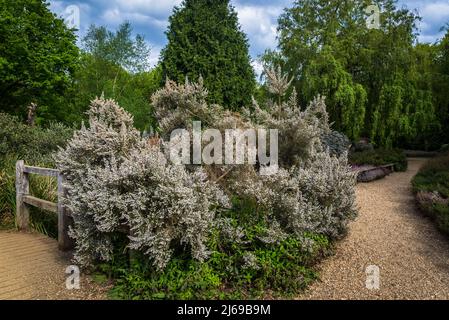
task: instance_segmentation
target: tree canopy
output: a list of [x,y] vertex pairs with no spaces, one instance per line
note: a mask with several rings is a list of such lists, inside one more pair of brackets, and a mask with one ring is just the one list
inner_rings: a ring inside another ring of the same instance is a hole
[[[423,145],[428,147],[432,140],[428,134],[435,131],[438,126],[438,122],[435,116],[435,101],[432,90],[432,74],[424,48],[417,45],[417,22],[421,19],[416,13],[406,9],[397,9],[397,0],[347,0],[338,2],[325,0],[298,0],[280,16],[278,29],[279,33],[278,52],[267,52],[264,57],[265,63],[270,64],[278,63],[294,77],[294,84],[299,93],[301,102],[304,103],[320,93],[326,96],[331,118],[337,130],[341,130],[354,140],[362,136],[368,136],[378,145],[390,147],[400,145],[409,145],[416,141],[418,134]],[[380,7],[380,28],[368,28],[367,23],[368,16],[366,9],[373,3]]]
[[39,106],[39,111],[48,117],[58,119],[63,111],[61,106],[57,103],[71,84],[73,74],[77,67],[78,50],[76,43],[76,37],[73,32],[67,28],[62,19],[57,18],[49,9],[47,2],[40,0],[0,0],[0,97],[0,111],[24,115],[27,105],[35,101]]
[[106,98],[112,98],[121,103],[124,108],[133,115],[136,126],[143,130],[153,124],[149,104],[150,95],[158,89],[161,81],[161,72],[159,67],[150,71],[149,60],[150,49],[141,35],[132,36],[132,28],[129,22],[125,22],[118,27],[116,31],[111,31],[102,26],[91,25],[86,35],[82,41],[82,53],[80,57],[80,67],[74,75],[74,85],[71,92],[66,99],[67,103],[75,112],[68,114],[69,122],[78,122],[84,117],[84,113],[91,100],[102,95]]

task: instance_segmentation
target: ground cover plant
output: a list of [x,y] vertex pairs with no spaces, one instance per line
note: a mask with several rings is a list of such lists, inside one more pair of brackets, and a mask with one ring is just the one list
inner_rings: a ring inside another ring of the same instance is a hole
[[417,175],[413,179],[412,183],[418,205],[423,212],[434,218],[440,230],[449,234],[449,152],[448,154],[437,157],[430,160],[422,167]]

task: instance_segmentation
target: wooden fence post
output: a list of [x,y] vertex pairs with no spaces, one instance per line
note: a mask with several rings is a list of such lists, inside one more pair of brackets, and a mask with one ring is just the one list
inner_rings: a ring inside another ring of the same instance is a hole
[[58,235],[58,246],[61,251],[66,251],[70,250],[74,248],[74,241],[69,237],[68,233],[70,224],[72,223],[72,219],[69,215],[67,209],[63,203],[63,199],[66,195],[66,190],[64,187],[65,180],[63,174],[58,174]]
[[29,195],[29,181],[28,174],[24,172],[24,161],[19,159],[16,163],[16,225],[20,231],[29,231],[29,222],[30,218],[29,213],[29,209],[23,200],[24,196]]

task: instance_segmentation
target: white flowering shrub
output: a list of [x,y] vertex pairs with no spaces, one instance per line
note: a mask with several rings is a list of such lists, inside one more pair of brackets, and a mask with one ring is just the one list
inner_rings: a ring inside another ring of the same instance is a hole
[[348,222],[356,216],[357,212],[355,205],[355,174],[349,171],[346,159],[334,157],[325,152],[320,152],[315,154],[301,167],[296,167],[273,179],[270,184],[275,191],[272,204],[278,220],[287,232],[300,236],[305,232],[311,232],[326,235],[331,238],[338,238],[345,234]]
[[[170,81],[152,97],[152,106],[159,124],[160,139],[144,140],[133,127],[132,118],[113,101],[100,99],[93,101],[89,113],[89,125],[76,132],[72,140],[56,156],[58,167],[67,178],[68,195],[65,200],[73,215],[75,223],[70,233],[76,240],[75,260],[83,266],[89,266],[99,260],[108,261],[115,257],[116,235],[126,233],[127,247],[136,251],[145,266],[151,261],[151,269],[130,270],[133,276],[125,277],[123,291],[130,293],[130,299],[139,291],[146,298],[160,297],[162,293],[175,298],[196,298],[206,291],[208,299],[218,296],[207,290],[233,286],[238,291],[243,291],[249,287],[287,291],[301,289],[314,275],[308,267],[318,256],[322,256],[329,245],[329,240],[344,236],[349,221],[355,217],[355,176],[349,169],[346,153],[336,154],[327,147],[323,137],[332,133],[326,109],[324,97],[317,97],[303,111],[298,104],[295,91],[288,97],[289,79],[278,71],[269,70],[269,91],[277,97],[262,107],[255,103],[241,114],[231,112],[218,105],[209,105],[206,100],[207,92],[201,82],[194,84],[188,82],[180,85]],[[201,121],[203,130],[210,128],[223,132],[227,129],[279,129],[280,168],[275,174],[264,176],[258,174],[258,164],[234,165],[175,165],[168,160],[168,139],[174,129],[187,129],[191,134],[193,121]]]
[[[156,117],[159,123],[159,128],[161,135],[164,139],[168,140],[173,130],[180,129],[187,129],[192,137],[192,120],[201,121],[202,131],[210,128],[217,129],[221,132],[223,137],[226,129],[250,129],[254,128],[253,123],[238,113],[226,110],[221,105],[209,105],[206,100],[208,93],[200,78],[199,83],[191,83],[186,80],[185,84],[177,84],[173,81],[167,80],[165,86],[152,96],[152,106]],[[246,186],[239,182],[257,178],[257,171],[254,165],[245,164],[241,165],[233,164],[227,164],[215,165],[202,165],[202,167],[211,181],[216,182],[229,194],[245,194]],[[191,165],[187,168],[191,171]],[[170,148],[165,148],[166,151]]]
[[[278,224],[285,233],[299,236],[305,232],[312,232],[326,235],[332,238],[339,238],[345,233],[348,222],[356,216],[355,195],[356,175],[349,170],[347,151],[342,147],[337,150],[332,149],[323,138],[333,135],[326,109],[324,97],[319,96],[310,103],[303,112],[298,105],[295,90],[285,103],[282,99],[285,95],[288,88],[289,79],[278,71],[267,70],[269,86],[275,86],[271,92],[278,95],[277,101],[271,101],[267,107],[261,108],[254,100],[253,111],[246,110],[246,115],[258,124],[271,128],[278,128],[280,137],[280,158],[283,168],[276,175],[245,181],[254,196],[260,204],[269,208],[274,215],[274,220],[277,224],[275,230],[279,230]],[[283,233],[273,231],[272,233],[278,235]]]
[[296,90],[288,97],[285,97],[291,81],[278,70],[266,70],[269,92],[277,96],[273,101],[269,101],[266,106],[261,106],[253,99],[252,107],[244,110],[242,116],[232,113],[217,105],[209,106],[206,101],[207,91],[201,83],[178,85],[170,81],[153,96],[153,106],[160,123],[163,136],[169,136],[168,130],[179,128],[190,128],[193,119],[199,120],[208,127],[217,128],[221,130],[233,128],[262,128],[279,130],[279,158],[282,169],[275,175],[264,177],[259,175],[253,166],[204,166],[211,180],[223,177],[219,182],[231,196],[249,197],[257,200],[258,204],[273,214],[267,235],[271,234],[273,239],[269,240],[267,236],[262,237],[265,242],[277,242],[289,234],[300,235],[305,232],[314,232],[337,238],[344,234],[347,224],[356,214],[354,190],[356,179],[354,175],[349,169],[344,140],[341,147],[333,148],[327,138],[335,135],[330,126],[324,97],[318,96],[303,111],[298,104]]
[[158,146],[149,147],[134,128],[131,116],[111,100],[95,99],[89,111],[89,127],[84,127],[69,141],[68,146],[56,155],[58,169],[66,176],[68,195],[65,201],[74,219],[74,226],[71,231],[71,235],[76,241],[75,261],[84,266],[88,266],[97,260],[110,261],[113,248],[112,241],[115,232],[129,230],[129,247],[141,251],[150,258],[158,269],[162,269],[169,260],[174,245],[184,246],[190,250],[193,257],[201,261],[209,255],[204,243],[214,219],[215,208],[226,205],[228,200],[213,183],[206,180],[206,176],[201,169],[188,173],[184,167],[170,164]]

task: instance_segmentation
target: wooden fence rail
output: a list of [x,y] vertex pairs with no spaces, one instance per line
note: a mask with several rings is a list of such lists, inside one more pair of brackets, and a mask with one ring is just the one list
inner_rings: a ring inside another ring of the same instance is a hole
[[[65,251],[73,249],[73,241],[68,235],[68,230],[72,220],[68,210],[63,206],[62,199],[65,195],[66,191],[63,186],[64,182],[64,177],[60,174],[58,170],[54,169],[43,168],[30,166],[26,166],[23,160],[19,160],[16,164],[16,224],[21,231],[29,231],[30,227],[30,222],[29,207],[32,206],[40,208],[44,210],[58,214],[58,246],[60,250]],[[58,202],[54,203],[41,199],[35,197],[30,194],[29,179],[29,174],[35,174],[45,176],[57,177],[58,186]]]

